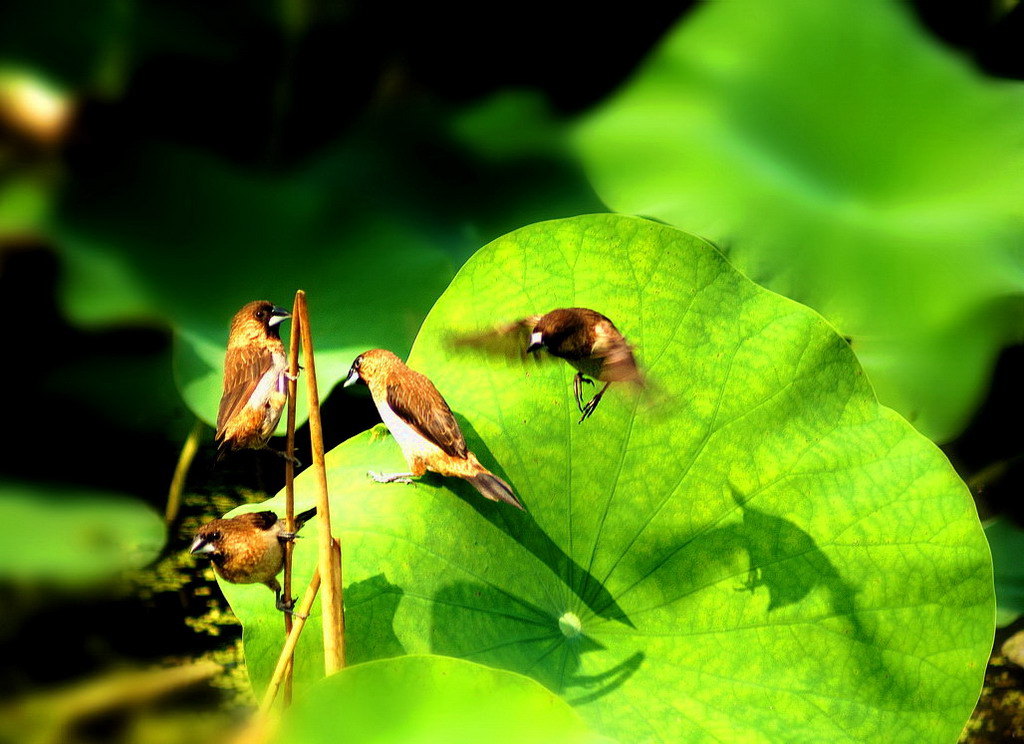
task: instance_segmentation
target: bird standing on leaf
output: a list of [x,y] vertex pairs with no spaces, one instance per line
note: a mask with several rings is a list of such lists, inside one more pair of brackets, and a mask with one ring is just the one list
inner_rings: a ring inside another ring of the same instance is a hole
[[391,351],[375,349],[363,353],[354,361],[344,384],[345,388],[360,381],[368,386],[381,418],[398,443],[411,472],[386,474],[369,473],[378,482],[411,482],[410,478],[422,476],[426,471],[465,479],[487,499],[508,503],[520,509],[525,508],[508,484],[485,468],[468,448],[459,426],[445,400],[427,377],[411,369]]

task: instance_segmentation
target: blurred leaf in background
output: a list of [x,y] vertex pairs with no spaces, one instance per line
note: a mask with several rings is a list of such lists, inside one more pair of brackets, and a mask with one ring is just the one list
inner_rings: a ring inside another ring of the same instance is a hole
[[986,536],[991,547],[997,596],[997,625],[1002,626],[1008,625],[1024,614],[1024,563],[1021,559],[1024,554],[1024,531],[1007,518],[995,519],[985,527]]
[[61,487],[47,487],[36,484],[2,483],[0,487],[0,522],[7,526],[7,534],[0,544],[0,580],[24,584],[35,582],[69,586],[93,584],[128,570],[144,566],[155,558],[164,545],[165,527],[159,515],[137,500],[119,494],[77,491]]
[[413,227],[401,209],[390,215],[360,197],[375,172],[350,151],[306,172],[276,178],[248,172],[190,150],[153,146],[132,155],[93,178],[74,181],[65,195],[58,218],[57,243],[69,269],[64,289],[65,308],[76,321],[89,324],[131,321],[143,315],[170,323],[177,331],[175,375],[185,400],[197,416],[213,424],[219,400],[228,322],[237,309],[251,299],[267,299],[289,308],[296,289],[305,289],[310,298],[318,358],[318,378],[326,393],[347,370],[353,356],[371,343],[407,348],[424,313],[454,271],[452,258]]
[[927,36],[902,4],[884,1],[816,3],[793,0],[770,4],[740,0],[705,4],[672,31],[631,82],[579,126],[576,142],[599,194],[614,210],[656,217],[714,240],[750,278],[817,309],[851,340],[880,397],[937,442],[949,440],[960,431],[984,394],[998,350],[1024,338],[1024,142],[1024,85],[987,79]]
[[[525,223],[601,207],[562,143],[518,159],[494,160],[459,143],[452,123],[462,109],[410,91],[414,76],[393,61],[391,43],[374,47],[363,34],[379,11],[359,6],[258,3],[226,13],[210,7],[111,0],[74,35],[58,32],[34,4],[17,2],[10,12],[24,36],[46,39],[40,46],[12,39],[0,44],[0,62],[35,67],[84,102],[60,181],[43,192],[13,188],[0,203],[0,219],[37,224],[65,262],[61,304],[73,322],[94,328],[129,323],[169,326],[175,332],[175,377],[185,401],[197,416],[212,423],[217,407],[227,323],[240,305],[257,297],[288,305],[296,289],[306,289],[314,317],[324,396],[346,370],[352,356],[368,346],[385,346],[406,354],[422,318],[461,262],[481,243]],[[517,130],[530,141],[548,137],[549,119],[542,117]]]
[[[189,150],[151,144],[69,186],[57,215],[55,235],[69,270],[63,298],[70,316],[83,323],[106,323],[142,317],[168,319],[176,330],[176,378],[187,403],[198,416],[211,423],[217,410],[227,321],[249,299],[263,298],[289,306],[296,288],[308,292],[317,346],[319,381],[325,393],[344,376],[354,355],[378,345],[405,355],[424,315],[481,235],[488,238],[497,227],[508,229],[538,213],[546,216],[594,204],[581,180],[548,202],[527,190],[530,172],[504,179],[499,167],[485,172],[443,144],[443,139],[407,127],[404,137],[393,120],[376,123],[298,171],[277,175],[253,172]],[[496,182],[508,200],[483,201],[464,184],[479,179]],[[424,151],[440,159],[440,167],[416,159]],[[560,186],[570,180],[564,169],[556,170]]]
[[135,0],[99,0],[86,5],[72,0],[49,0],[42,2],[27,0],[11,0],[4,4],[3,21],[0,25],[0,56],[3,61],[16,63],[49,78],[68,90],[101,92],[108,96],[120,92],[127,69],[127,43],[134,14],[140,3]]

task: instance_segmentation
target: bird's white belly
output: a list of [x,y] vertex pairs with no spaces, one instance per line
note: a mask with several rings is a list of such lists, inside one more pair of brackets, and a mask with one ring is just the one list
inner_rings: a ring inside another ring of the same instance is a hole
[[274,351],[273,356],[273,366],[260,379],[247,402],[248,406],[252,408],[261,408],[266,404],[272,393],[286,393],[287,383],[285,373],[287,366],[287,359],[282,353]]
[[375,403],[382,420],[398,443],[409,466],[413,469],[415,460],[427,458],[441,452],[440,448],[428,440],[401,418],[387,405],[386,401],[376,402]]

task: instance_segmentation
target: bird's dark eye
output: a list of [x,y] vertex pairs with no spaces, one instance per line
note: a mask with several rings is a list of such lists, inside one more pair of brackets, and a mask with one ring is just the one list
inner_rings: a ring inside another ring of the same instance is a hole
[[218,531],[214,531],[209,534],[208,539],[209,542],[215,542],[221,540],[222,534]]
[[264,319],[265,315],[266,317],[266,313],[264,310],[260,309],[260,310],[255,311],[255,317],[260,320]]

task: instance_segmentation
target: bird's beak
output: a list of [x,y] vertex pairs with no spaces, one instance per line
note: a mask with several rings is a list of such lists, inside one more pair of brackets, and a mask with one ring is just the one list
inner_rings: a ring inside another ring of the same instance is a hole
[[291,317],[290,312],[278,306],[274,306],[271,311],[271,316],[267,325],[274,326]]
[[197,536],[191,545],[189,551],[192,555],[208,553],[212,553],[215,549],[213,545],[205,541],[204,536]]
[[342,387],[348,387],[357,383],[360,381],[360,376],[358,370],[351,368],[348,376],[344,382]]
[[527,352],[535,352],[543,347],[544,345],[542,338],[542,332],[533,332],[530,338],[530,343],[527,349]]

